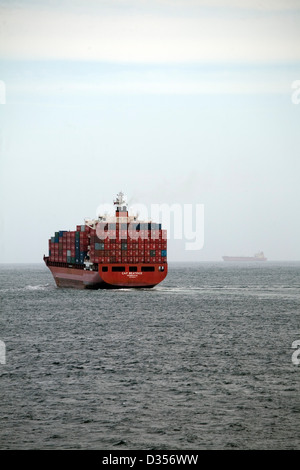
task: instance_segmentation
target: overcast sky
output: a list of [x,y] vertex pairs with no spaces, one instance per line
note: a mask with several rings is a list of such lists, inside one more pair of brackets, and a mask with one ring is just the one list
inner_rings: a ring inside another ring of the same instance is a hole
[[0,262],[40,262],[48,247],[48,238],[57,230],[73,230],[87,217],[94,217],[100,204],[110,203],[118,191],[123,190],[130,204],[181,204],[204,204],[204,247],[196,251],[186,251],[184,241],[169,240],[168,260],[219,261],[224,254],[251,255],[262,249],[269,260],[300,260],[300,131],[300,104],[294,99],[300,77],[300,0],[286,0],[166,0],[0,1],[0,123],[1,233]]

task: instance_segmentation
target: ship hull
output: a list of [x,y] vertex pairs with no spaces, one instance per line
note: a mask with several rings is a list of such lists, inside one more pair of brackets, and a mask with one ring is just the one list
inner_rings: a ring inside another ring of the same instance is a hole
[[[154,271],[142,271],[143,264],[139,264],[135,265],[137,271],[131,272],[128,264],[120,264],[108,265],[106,273],[101,271],[102,267],[100,264],[97,271],[93,271],[85,270],[83,265],[72,266],[65,263],[55,263],[50,261],[45,257],[44,262],[51,272],[57,286],[60,287],[82,289],[97,289],[120,288],[151,288],[163,281],[167,274],[167,263],[163,263],[164,271],[159,271],[160,264],[149,264],[147,268],[154,268]],[[112,266],[116,267],[120,266],[124,267],[124,271],[116,272],[112,270]]]
[[260,257],[262,258],[256,257],[237,257],[223,256],[223,260],[226,261],[244,261],[248,262],[257,261],[261,262],[262,261],[266,261],[267,259],[268,258]]

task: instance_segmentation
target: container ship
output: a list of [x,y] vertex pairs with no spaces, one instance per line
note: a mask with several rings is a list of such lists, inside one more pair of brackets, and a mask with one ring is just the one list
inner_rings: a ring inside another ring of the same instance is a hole
[[226,261],[265,261],[268,259],[264,256],[264,252],[260,252],[251,257],[243,256],[223,256],[223,260]]
[[86,219],[84,225],[78,225],[74,231],[63,231],[55,232],[54,236],[49,239],[49,255],[43,258],[46,265],[51,272],[58,287],[67,287],[83,289],[116,288],[151,288],[163,281],[167,275],[168,268],[167,259],[167,231],[162,229],[160,224],[149,221],[139,221],[136,216],[129,216],[123,193],[121,191],[114,200],[115,216],[102,215],[95,219]]

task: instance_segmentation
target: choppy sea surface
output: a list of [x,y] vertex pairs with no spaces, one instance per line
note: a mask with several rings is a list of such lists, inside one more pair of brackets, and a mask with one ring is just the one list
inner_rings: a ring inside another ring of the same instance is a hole
[[295,364],[298,352],[291,345],[300,338],[300,263],[221,263],[169,263],[169,275],[161,284],[152,289],[86,291],[56,288],[50,272],[43,264],[29,265],[0,265],[0,339],[2,346],[2,362],[0,366],[0,449],[139,449],[199,450],[206,449],[300,449],[300,365]]

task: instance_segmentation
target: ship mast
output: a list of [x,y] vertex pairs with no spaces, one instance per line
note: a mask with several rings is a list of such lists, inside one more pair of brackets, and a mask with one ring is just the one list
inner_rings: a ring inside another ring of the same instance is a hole
[[[118,209],[120,212],[120,208],[124,208],[122,207],[126,206],[126,202],[124,198],[124,194],[121,190],[117,195],[116,200],[115,198],[114,205],[118,206],[117,207],[117,211]],[[126,208],[125,209],[126,211]]]
[[123,223],[128,223],[128,213],[127,204],[125,201],[123,192],[122,191],[117,194],[116,200],[115,198],[114,205],[116,206],[116,210],[115,215],[118,219],[118,222]]

